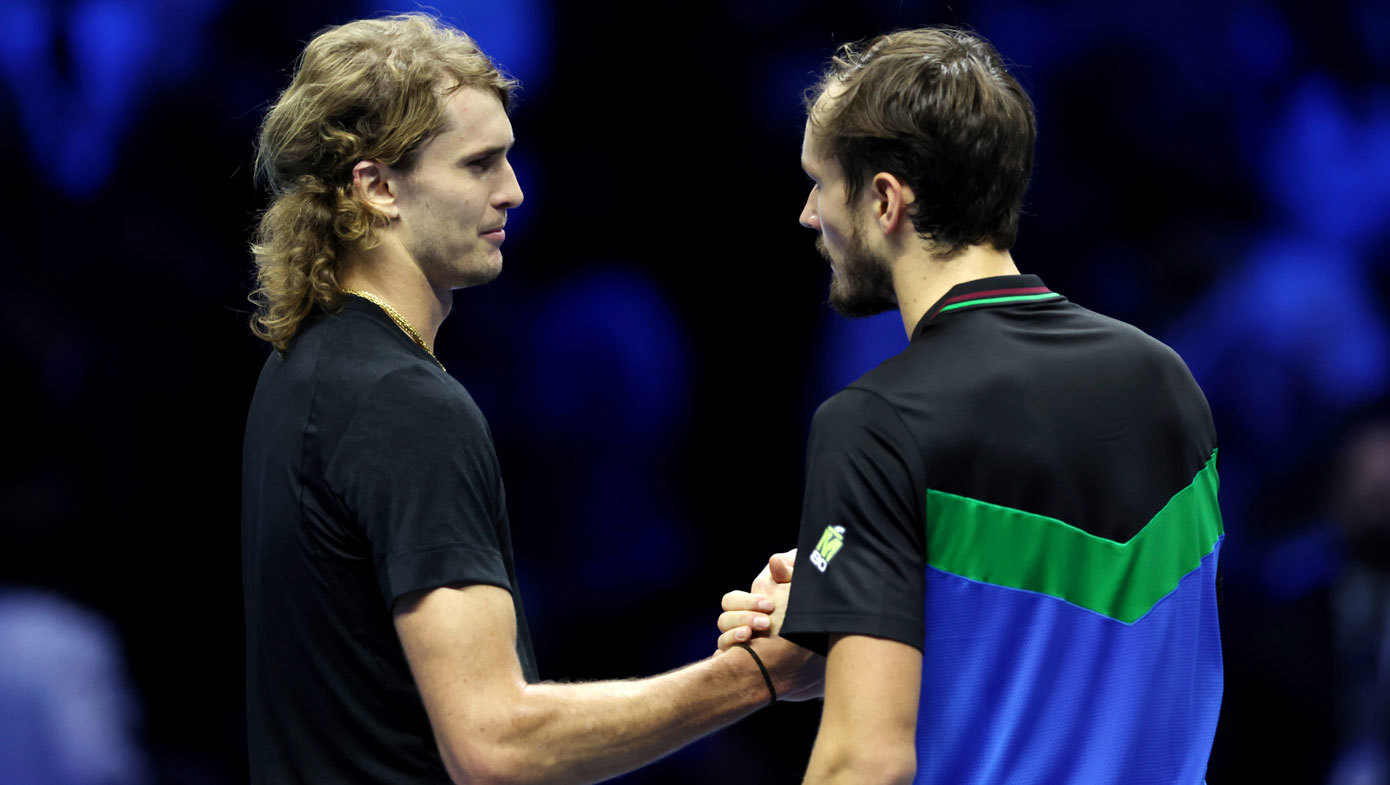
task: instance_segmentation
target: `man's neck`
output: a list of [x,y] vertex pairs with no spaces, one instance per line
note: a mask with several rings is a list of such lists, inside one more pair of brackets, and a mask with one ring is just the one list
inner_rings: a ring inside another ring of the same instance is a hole
[[430,351],[434,351],[436,337],[440,326],[449,313],[453,301],[450,289],[436,290],[418,266],[395,244],[388,239],[373,249],[351,255],[345,262],[338,281],[342,289],[368,292],[386,302],[420,334]]
[[904,255],[892,264],[893,282],[905,330],[909,338],[928,309],[956,285],[988,277],[1020,274],[1008,251],[999,251],[989,246],[974,245],[966,248],[962,253],[948,261],[942,261],[932,257],[928,251],[919,247]]

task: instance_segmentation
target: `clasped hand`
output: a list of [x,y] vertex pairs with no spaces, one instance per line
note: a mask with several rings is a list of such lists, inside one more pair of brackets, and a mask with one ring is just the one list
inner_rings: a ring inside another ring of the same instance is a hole
[[753,647],[769,670],[781,700],[804,700],[822,696],[825,658],[780,637],[780,632],[785,615],[794,568],[796,549],[770,556],[767,565],[754,580],[749,591],[729,591],[722,599],[722,612],[718,620],[719,635],[716,654],[721,654],[734,645],[746,643]]

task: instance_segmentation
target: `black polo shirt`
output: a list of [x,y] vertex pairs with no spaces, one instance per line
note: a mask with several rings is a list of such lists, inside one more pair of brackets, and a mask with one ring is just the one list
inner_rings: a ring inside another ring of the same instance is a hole
[[861,634],[896,640],[924,651],[918,734],[918,783],[1200,783],[1214,734],[1222,681],[1214,583],[1222,530],[1216,500],[1216,436],[1206,401],[1183,362],[1168,347],[1127,324],[1093,313],[1048,290],[1035,275],[988,278],[956,286],[926,312],[906,348],[821,405],[812,424],[797,565],[783,635],[822,653],[831,634]]
[[349,295],[340,314],[316,314],[305,323],[286,354],[267,358],[248,416],[243,463],[243,555],[247,645],[247,699],[251,775],[254,783],[449,783],[424,709],[393,625],[392,604],[405,593],[456,583],[492,584],[511,591],[518,621],[517,652],[528,681],[538,678],[516,581],[504,488],[488,425],[471,397],[373,303]]

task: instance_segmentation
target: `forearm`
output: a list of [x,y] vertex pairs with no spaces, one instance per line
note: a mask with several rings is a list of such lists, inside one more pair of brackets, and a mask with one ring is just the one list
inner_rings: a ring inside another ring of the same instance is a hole
[[752,659],[742,652],[728,652],[661,675],[638,680],[528,685],[514,705],[499,718],[492,746],[504,779],[519,783],[587,783],[609,778],[659,758],[766,705],[769,697],[764,681]]
[[842,745],[826,746],[818,742],[813,751],[803,785],[909,785],[915,778],[916,764],[914,751],[853,748]]
[[855,635],[832,635],[827,663],[825,700],[820,727],[804,783],[808,785],[908,785],[916,776],[916,725],[921,674],[921,652],[915,648],[892,640]]

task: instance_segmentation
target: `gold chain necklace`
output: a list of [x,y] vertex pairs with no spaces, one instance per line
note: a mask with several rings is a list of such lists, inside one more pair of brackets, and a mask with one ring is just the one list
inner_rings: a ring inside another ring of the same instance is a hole
[[361,297],[373,303],[379,307],[405,332],[423,349],[427,352],[437,365],[447,373],[445,368],[425,342],[417,330],[400,314],[386,302],[377,296],[366,291],[343,289],[344,293]]

